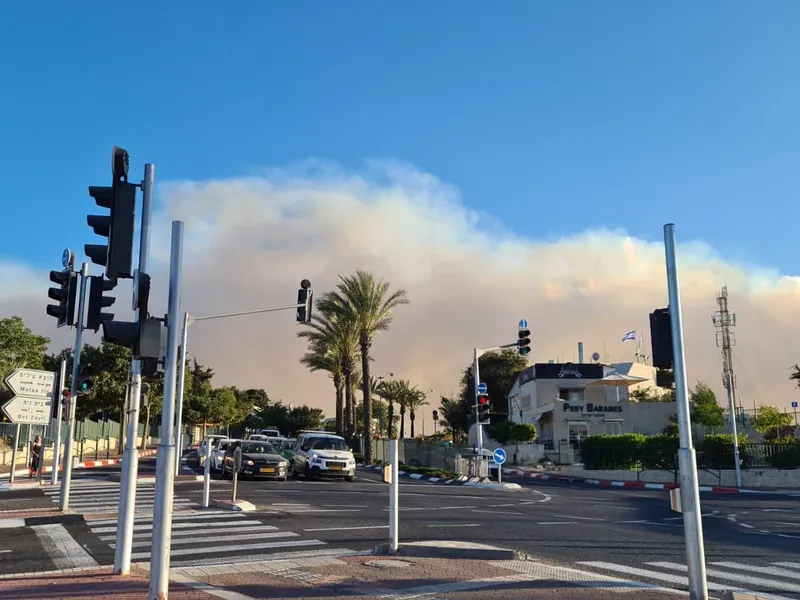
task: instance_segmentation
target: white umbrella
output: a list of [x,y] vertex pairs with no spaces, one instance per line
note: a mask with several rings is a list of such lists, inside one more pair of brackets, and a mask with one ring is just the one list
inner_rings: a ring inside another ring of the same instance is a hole
[[638,377],[616,373],[612,373],[612,374],[587,384],[587,386],[593,386],[614,387],[616,390],[617,402],[620,402],[619,393],[619,389],[622,387],[629,387],[647,380],[646,378]]

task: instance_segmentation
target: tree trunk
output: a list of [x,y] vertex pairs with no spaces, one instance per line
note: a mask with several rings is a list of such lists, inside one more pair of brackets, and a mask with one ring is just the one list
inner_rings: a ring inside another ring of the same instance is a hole
[[354,433],[353,429],[354,421],[354,410],[352,394],[351,375],[348,369],[345,371],[344,380],[345,405],[344,409],[345,413],[345,437],[351,441]]
[[409,415],[410,425],[411,438],[415,438],[415,412],[412,410]]
[[145,409],[145,413],[144,428],[142,440],[140,448],[143,450],[145,449],[149,432],[150,420],[150,409],[149,404]]
[[364,456],[365,464],[372,465],[373,455],[372,424],[371,390],[370,381],[370,369],[369,354],[370,340],[365,331],[361,335],[360,343],[361,349],[362,377],[363,410],[364,430]]
[[344,432],[344,414],[342,380],[341,376],[336,376],[334,379],[336,398],[336,412],[335,416],[336,420],[336,431],[337,435],[342,435]]
[[404,439],[405,435],[405,408],[401,405],[400,412],[400,426],[399,439]]

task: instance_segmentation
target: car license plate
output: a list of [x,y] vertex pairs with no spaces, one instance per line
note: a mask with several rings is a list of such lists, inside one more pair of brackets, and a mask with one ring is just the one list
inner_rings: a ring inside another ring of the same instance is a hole
[[275,471],[275,469],[270,467],[266,468],[260,468],[260,472],[263,473],[274,473]]
[[342,471],[344,467],[336,465],[330,467],[330,470],[335,471]]

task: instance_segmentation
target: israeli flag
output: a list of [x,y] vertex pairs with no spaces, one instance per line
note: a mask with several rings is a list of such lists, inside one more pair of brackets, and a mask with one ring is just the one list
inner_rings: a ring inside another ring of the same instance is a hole
[[633,330],[628,332],[622,337],[622,342],[629,341],[635,341],[636,339],[636,330]]

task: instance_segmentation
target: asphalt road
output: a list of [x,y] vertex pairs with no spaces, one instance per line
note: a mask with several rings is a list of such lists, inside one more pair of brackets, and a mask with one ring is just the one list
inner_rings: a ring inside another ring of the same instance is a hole
[[[621,489],[517,480],[524,488],[519,491],[504,491],[402,480],[400,494],[400,540],[457,540],[515,548],[544,561],[685,590],[685,550],[682,519],[670,511],[667,492]],[[706,494],[702,499],[705,546],[711,588],[729,589],[734,587],[774,594],[774,598],[800,599],[800,499],[788,496]],[[333,481],[239,482],[239,495],[267,513],[263,520],[321,541],[332,547],[364,550],[388,540],[388,488],[375,473],[361,471],[355,483]],[[231,484],[222,481],[213,488],[213,498],[229,495]]]

